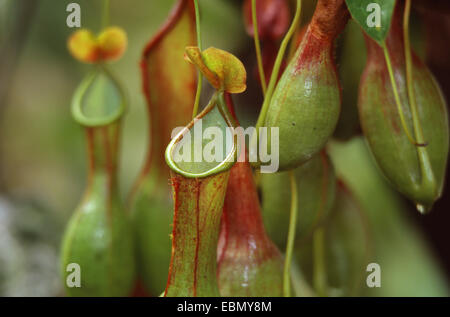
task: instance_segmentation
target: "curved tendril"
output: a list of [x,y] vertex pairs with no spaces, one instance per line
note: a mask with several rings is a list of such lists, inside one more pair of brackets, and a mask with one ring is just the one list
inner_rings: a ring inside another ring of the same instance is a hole
[[301,0],[296,0],[296,12],[293,20],[290,27],[281,44],[277,56],[272,72],[267,91],[258,120],[256,126],[256,130],[257,132],[264,122],[277,81],[279,72],[284,56],[287,47],[291,38],[297,27],[298,23],[300,19],[301,7]]
[[291,297],[291,281],[290,276],[293,250],[296,230],[298,209],[298,198],[297,185],[295,177],[294,171],[290,171],[289,174],[290,177],[291,193],[290,219],[289,224],[288,234],[286,250],[284,267],[283,276],[283,293],[284,297]]
[[220,91],[218,96],[217,103],[220,112],[224,118],[228,126],[235,128],[239,126],[238,125],[235,119],[231,113],[226,103],[224,96],[224,92]]
[[[202,88],[203,77],[199,69],[198,71],[197,88],[196,93],[195,102],[194,104],[192,117],[193,119],[197,115],[199,106]],[[196,21],[197,44],[197,45],[200,51],[202,51],[201,31],[200,22],[200,14],[199,9],[198,0],[194,0],[195,13]]]
[[254,42],[256,53],[258,68],[263,94],[265,97],[267,89],[266,80],[263,64],[260,43],[259,37],[258,24],[256,10],[256,0],[252,0],[251,2],[252,18],[254,34]]
[[388,50],[386,45],[384,42],[383,46],[383,50],[385,57],[386,62],[390,79],[397,108],[400,118],[403,129],[410,142],[411,143],[416,146],[426,146],[426,144],[417,142],[412,135],[407,125],[402,107],[402,106],[398,92],[397,84],[396,84],[394,75]]

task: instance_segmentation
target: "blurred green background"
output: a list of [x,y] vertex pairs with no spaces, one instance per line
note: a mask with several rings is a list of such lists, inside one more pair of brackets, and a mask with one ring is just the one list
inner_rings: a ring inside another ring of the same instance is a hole
[[[79,3],[82,10],[81,25],[96,32],[100,29],[101,0],[0,0],[0,296],[47,296],[62,295],[58,256],[61,236],[65,225],[83,193],[86,173],[85,146],[83,130],[70,117],[70,103],[74,90],[90,67],[73,60],[66,48],[66,39],[74,30],[66,26],[66,6],[73,1]],[[357,139],[347,144],[336,143],[332,148],[332,155],[339,173],[345,178],[352,173],[352,162],[362,162],[361,173],[347,181],[359,190],[356,196],[368,210],[379,252],[391,282],[385,291],[371,295],[448,295],[447,278],[442,269],[442,262],[436,260],[423,235],[408,218],[413,211],[387,186],[374,166],[362,141]],[[148,133],[146,106],[141,87],[139,62],[143,48],[164,21],[175,0],[112,0],[110,24],[122,26],[128,34],[129,47],[123,58],[111,67],[127,91],[131,103],[124,121],[120,169],[120,186],[124,200],[145,158]],[[203,47],[215,46],[230,51],[243,59],[249,71],[249,92],[238,100],[237,106],[241,121],[248,124],[254,120],[258,107],[245,104],[249,100],[259,100],[259,95],[253,96],[257,80],[251,76],[253,64],[247,62],[254,59],[251,39],[245,34],[241,10],[242,1],[226,0],[201,0]],[[377,206],[371,200],[379,202]]]

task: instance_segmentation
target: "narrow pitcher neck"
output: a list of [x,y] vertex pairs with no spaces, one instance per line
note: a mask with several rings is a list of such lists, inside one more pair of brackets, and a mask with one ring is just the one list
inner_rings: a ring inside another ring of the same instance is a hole
[[119,141],[119,123],[116,122],[110,125],[99,127],[86,127],[87,150],[89,166],[89,170],[88,174],[91,182],[94,176],[103,176],[106,178],[110,188],[115,190],[117,183],[117,170]]

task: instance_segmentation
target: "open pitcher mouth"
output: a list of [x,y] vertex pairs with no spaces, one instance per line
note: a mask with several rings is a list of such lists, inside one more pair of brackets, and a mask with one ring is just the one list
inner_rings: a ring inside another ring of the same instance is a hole
[[[231,115],[226,106],[222,92],[213,95],[211,101],[200,114],[185,127],[172,139],[167,148],[165,154],[166,162],[173,171],[188,178],[202,178],[214,175],[228,170],[232,167],[236,160],[237,146],[237,137],[234,132],[235,125]],[[204,150],[211,146],[214,141],[214,159],[205,159]],[[211,129],[220,133],[212,133],[216,135],[220,135],[219,139],[215,138],[211,141],[205,137]],[[179,155],[182,149],[183,154]]]
[[106,67],[101,65],[83,79],[76,91],[72,103],[72,114],[75,120],[81,125],[90,127],[103,126],[107,125],[116,121],[122,116],[126,108],[126,103],[125,93],[112,74]]

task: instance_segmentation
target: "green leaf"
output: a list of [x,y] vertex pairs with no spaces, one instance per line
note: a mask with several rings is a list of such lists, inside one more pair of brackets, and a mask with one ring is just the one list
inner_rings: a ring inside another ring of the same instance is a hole
[[354,20],[360,25],[367,35],[381,45],[384,43],[390,27],[391,21],[395,6],[396,0],[346,0],[347,6]]

